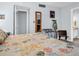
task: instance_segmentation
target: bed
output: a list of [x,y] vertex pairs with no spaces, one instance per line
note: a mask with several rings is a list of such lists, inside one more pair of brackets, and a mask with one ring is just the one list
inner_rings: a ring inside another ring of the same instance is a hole
[[59,56],[70,55],[70,52],[72,52],[72,49],[71,48],[67,48],[67,43],[61,41],[53,38],[47,38],[49,37],[43,34],[35,33],[32,34],[28,34],[24,35],[25,34],[17,35],[12,35],[8,36],[8,37],[3,44],[4,45],[0,45],[0,56]]

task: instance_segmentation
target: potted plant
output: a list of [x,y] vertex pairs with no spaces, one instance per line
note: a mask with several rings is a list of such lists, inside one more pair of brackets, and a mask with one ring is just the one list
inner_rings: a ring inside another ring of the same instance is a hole
[[57,38],[57,32],[56,34],[57,28],[57,24],[56,20],[52,20],[53,22],[52,26],[55,33],[55,36],[53,37]]

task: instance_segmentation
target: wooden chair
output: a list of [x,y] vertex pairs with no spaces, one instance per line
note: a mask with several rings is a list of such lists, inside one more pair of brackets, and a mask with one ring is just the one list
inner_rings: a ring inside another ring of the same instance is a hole
[[58,30],[59,41],[61,38],[61,37],[65,37],[66,42],[67,40],[67,36],[68,38],[67,33],[67,31],[65,30]]

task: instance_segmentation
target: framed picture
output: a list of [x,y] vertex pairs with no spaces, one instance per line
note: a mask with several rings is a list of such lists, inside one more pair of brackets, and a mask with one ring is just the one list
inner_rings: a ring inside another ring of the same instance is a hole
[[55,11],[50,11],[50,18],[55,18]]

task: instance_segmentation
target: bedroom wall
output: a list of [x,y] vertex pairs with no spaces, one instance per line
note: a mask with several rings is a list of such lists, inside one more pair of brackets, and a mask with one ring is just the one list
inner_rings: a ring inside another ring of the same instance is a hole
[[73,41],[72,37],[73,38],[72,32],[71,34],[71,20],[72,22],[71,17],[71,9],[76,8],[74,7],[79,7],[79,4],[71,5],[66,7],[60,8],[58,8],[50,6],[47,5],[46,8],[40,8],[38,7],[38,3],[0,3],[0,5],[6,5],[4,6],[0,6],[0,13],[7,15],[4,17],[6,17],[5,20],[1,21],[0,22],[0,28],[2,28],[9,32],[13,33],[13,5],[25,6],[25,7],[29,9],[29,33],[34,33],[35,31],[35,23],[32,22],[35,21],[35,11],[41,11],[42,13],[42,28],[52,28],[52,21],[50,21],[54,19],[51,19],[49,15],[51,14],[49,13],[51,9],[52,10],[56,11],[56,18],[55,18],[57,21],[58,25],[58,29],[63,29],[67,30],[67,31],[69,38],[68,40],[71,41]]
[[4,20],[0,20],[0,29],[3,29],[4,31],[13,33],[13,6],[8,5],[10,6],[2,5],[0,5],[0,14],[4,14],[5,15],[5,19]]
[[27,3],[23,4],[26,6],[30,9],[30,29],[29,27],[30,33],[34,33],[35,31],[35,23],[32,22],[35,21],[35,12],[38,11],[42,12],[42,29],[45,28],[52,28],[52,21],[50,21],[55,19],[50,18],[50,10],[52,10],[56,12],[56,18],[55,18],[57,21],[58,25],[58,29],[61,29],[61,24],[60,20],[61,22],[60,15],[60,8],[57,8],[46,5],[46,8],[42,8],[38,7],[38,3]]
[[[58,8],[50,6],[46,6],[46,8],[40,8],[38,7],[38,3],[2,3],[2,4],[0,2],[1,5],[5,5],[3,4],[7,5],[12,5],[16,4],[14,5],[25,6],[27,8],[29,8],[29,15],[30,13],[29,18],[29,31],[30,33],[34,33],[35,31],[35,24],[32,22],[35,21],[35,11],[41,11],[42,13],[42,27],[45,28],[52,28],[52,24],[51,20],[52,20],[49,15],[49,11],[51,10],[55,10],[56,12],[56,18],[54,19],[57,19],[58,27],[58,29],[63,29],[67,30],[67,31],[69,38],[68,40],[71,41],[73,41],[72,37],[73,39],[73,35],[71,31],[72,31],[71,28],[71,21],[72,23],[71,16],[71,9],[78,7],[79,7],[79,4],[76,4],[61,8]],[[3,6],[0,6],[0,13],[2,13],[2,12],[6,14],[6,20],[2,21],[0,21],[1,26],[0,27],[5,28],[6,28],[7,31],[13,32],[13,25],[12,27],[13,23],[12,25],[13,19],[12,21],[13,17],[12,19],[13,15],[12,17],[13,13],[12,14],[13,11],[12,6],[4,7],[3,9]]]
[[[56,12],[56,18],[55,19],[57,20],[57,23],[58,23],[58,29],[61,29],[62,27],[61,25],[63,24],[61,23],[60,14],[61,12],[60,12],[60,8],[55,8],[56,7],[48,6],[48,5],[46,5],[46,8],[40,8],[40,7],[38,7],[38,3],[31,3],[29,2],[29,3],[0,3],[1,5],[9,5],[8,7],[6,6],[4,8],[0,7],[1,8],[4,9],[4,11],[2,10],[1,11],[3,11],[6,14],[8,13],[8,15],[6,17],[8,19],[8,21],[3,21],[6,22],[5,25],[1,25],[2,27],[5,27],[7,31],[12,32],[13,33],[13,24],[12,23],[13,22],[13,17],[12,16],[13,16],[13,10],[12,7],[11,7],[12,5],[19,5],[19,6],[23,6],[29,9],[29,33],[34,33],[35,32],[35,23],[34,22],[35,21],[35,11],[39,11],[42,12],[42,30],[43,28],[52,28],[52,21],[51,20],[55,20],[50,18],[50,10],[52,10]],[[0,23],[4,24],[3,22]],[[7,13],[5,12],[7,10]],[[8,26],[9,28],[7,28]],[[10,17],[9,17],[10,16]],[[9,22],[9,23],[8,22]],[[7,25],[8,24],[8,25]]]
[[[73,41],[73,34],[71,28],[71,21],[72,23],[71,14],[71,9],[78,7],[79,7],[79,4],[75,4],[73,5],[69,5],[71,6],[64,7],[61,9],[61,13],[62,25],[62,29],[68,30],[67,31],[69,37],[68,41]],[[64,21],[63,22],[63,20],[64,20]]]

